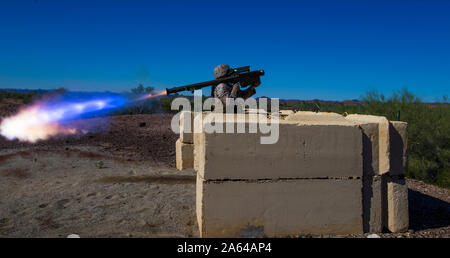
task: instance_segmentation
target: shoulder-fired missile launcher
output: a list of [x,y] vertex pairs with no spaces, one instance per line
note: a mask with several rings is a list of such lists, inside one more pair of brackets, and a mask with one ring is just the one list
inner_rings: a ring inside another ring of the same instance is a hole
[[185,91],[189,91],[193,92],[199,89],[210,86],[215,86],[221,83],[239,83],[241,88],[244,88],[248,86],[253,85],[259,84],[261,75],[262,76],[266,73],[262,70],[250,71],[250,66],[243,66],[245,67],[231,68],[231,72],[228,76],[214,80],[198,83],[166,89],[166,93],[167,95],[179,92]]

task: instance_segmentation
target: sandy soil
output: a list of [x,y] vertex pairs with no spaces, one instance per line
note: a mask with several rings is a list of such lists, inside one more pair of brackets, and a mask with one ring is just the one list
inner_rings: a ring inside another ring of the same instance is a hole
[[[71,137],[32,144],[8,141],[0,136],[0,237],[65,237],[70,234],[78,234],[82,237],[199,237],[195,211],[195,171],[191,170],[180,172],[175,169],[175,142],[178,137],[170,129],[171,115],[166,114],[148,115],[118,116],[105,119],[99,117],[82,122],[91,125],[96,125],[96,133],[91,133],[82,137]],[[402,234],[379,234],[383,237],[450,237],[450,191],[414,180],[408,180],[410,216],[410,231]],[[96,166],[99,160],[104,163],[103,169]],[[345,236],[348,237],[364,237],[368,234]]]
[[[168,167],[159,167],[147,161],[129,161],[117,157],[104,155],[97,147],[72,146],[68,149],[34,149],[2,150],[0,157],[0,236],[15,237],[65,237],[70,234],[75,233],[83,237],[187,237],[198,236],[195,214],[195,172],[191,170],[180,172]],[[99,159],[105,164],[101,169],[96,166]]]

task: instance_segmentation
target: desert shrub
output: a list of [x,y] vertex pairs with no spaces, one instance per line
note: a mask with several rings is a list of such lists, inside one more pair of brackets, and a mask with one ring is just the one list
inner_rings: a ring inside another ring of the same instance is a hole
[[20,100],[23,102],[21,103],[27,104],[31,103],[33,100],[38,98],[43,94],[41,94],[34,92],[17,92],[6,90],[0,90],[0,101],[2,101],[4,99],[13,99]]
[[[120,109],[113,112],[112,115],[124,115],[143,114],[147,114],[158,113],[162,112],[161,104],[160,99],[156,98],[152,98],[154,99],[149,99],[143,100],[136,102],[134,102]],[[145,94],[150,94],[154,93],[154,87],[144,87],[143,84],[139,84],[136,88],[132,88],[129,92],[124,92],[124,95],[129,99],[135,99],[144,95]]]
[[161,105],[163,110],[167,113],[176,113],[179,111],[173,110],[171,110],[171,105],[174,98],[175,97],[164,97],[166,98],[161,98]]
[[138,95],[140,94],[144,94],[153,93],[154,91],[154,87],[144,87],[143,84],[139,83],[139,85],[135,88],[130,89],[131,93]]
[[448,105],[448,99],[444,96],[440,103],[433,105],[422,103],[418,97],[405,89],[399,92],[396,92],[390,97],[386,99],[379,98],[365,99],[365,104],[367,108],[367,113],[386,116],[389,120],[396,120],[398,115],[400,120],[408,122],[408,155],[407,176],[446,187],[450,187],[448,174],[450,159],[450,105]]

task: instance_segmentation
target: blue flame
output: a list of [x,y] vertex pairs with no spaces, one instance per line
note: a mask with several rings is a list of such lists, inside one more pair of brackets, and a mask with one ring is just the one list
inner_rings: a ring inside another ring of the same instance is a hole
[[95,96],[81,98],[72,98],[66,95],[57,99],[45,101],[39,108],[39,120],[46,122],[63,122],[91,116],[97,114],[112,111],[122,107],[127,103],[126,99],[122,96],[95,97]]
[[[59,95],[49,94],[42,99],[35,102],[30,105],[23,108],[15,115],[2,119],[0,125],[0,134],[10,140],[18,139],[20,141],[27,141],[33,143],[41,140],[45,140],[55,136],[63,136],[79,134],[85,134],[97,130],[96,125],[101,120],[83,120],[88,123],[83,122],[82,119],[108,115],[113,111],[123,107],[128,104],[133,105],[142,99],[159,96],[162,94],[145,95],[145,98],[137,98],[134,96],[127,97],[123,95],[108,93],[95,94],[91,93],[77,93],[72,92]],[[100,124],[105,125],[103,118]]]

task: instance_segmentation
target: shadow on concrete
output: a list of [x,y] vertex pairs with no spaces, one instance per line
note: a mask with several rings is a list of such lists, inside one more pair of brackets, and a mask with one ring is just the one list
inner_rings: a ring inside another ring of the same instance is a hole
[[450,226],[450,203],[441,200],[433,197],[414,190],[408,189],[409,211],[410,229],[417,230],[422,230]]

